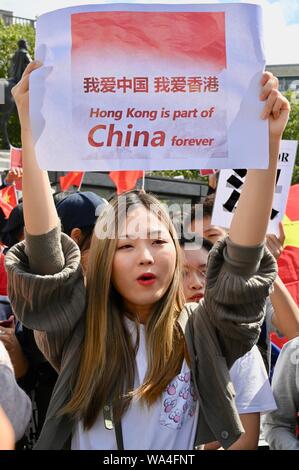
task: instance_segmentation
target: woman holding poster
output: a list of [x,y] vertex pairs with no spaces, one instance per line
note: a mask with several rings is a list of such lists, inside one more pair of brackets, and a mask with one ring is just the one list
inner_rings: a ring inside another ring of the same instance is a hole
[[277,81],[269,74],[263,74],[261,99],[266,100],[263,118],[270,118],[270,164],[268,170],[250,170],[231,227],[229,237],[214,247],[210,255],[205,296],[201,303],[182,305],[180,251],[174,227],[158,201],[150,195],[133,192],[116,198],[99,217],[92,240],[86,285],[82,274],[79,249],[61,230],[51,193],[47,174],[37,166],[28,112],[29,75],[39,64],[29,64],[21,82],[14,89],[22,130],[24,176],[23,188],[26,241],[15,246],[6,256],[9,284],[9,295],[16,314],[26,326],[33,329],[40,348],[59,373],[37,449],[122,449],[189,449],[217,439],[225,449],[239,438],[243,430],[237,414],[228,368],[251,348],[258,338],[266,298],[276,275],[276,262],[263,245],[272,202],[280,140],[288,118],[289,102],[277,91]]

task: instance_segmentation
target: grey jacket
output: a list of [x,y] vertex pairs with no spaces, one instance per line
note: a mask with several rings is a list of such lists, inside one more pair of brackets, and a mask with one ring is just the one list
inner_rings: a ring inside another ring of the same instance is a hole
[[[225,449],[238,439],[243,431],[234,402],[234,393],[228,370],[237,358],[248,352],[257,341],[264,316],[265,301],[276,275],[276,264],[272,255],[261,246],[255,247],[243,247],[233,244],[228,238],[215,246],[210,254],[205,299],[199,304],[187,304],[181,314],[179,321],[184,331],[191,362],[191,371],[199,399],[200,409],[195,445],[218,440]],[[74,423],[68,416],[57,415],[58,410],[68,401],[73,389],[79,365],[80,351],[84,338],[86,297],[84,281],[80,264],[80,252],[74,242],[57,228],[42,236],[26,236],[26,240],[13,247],[6,255],[6,265],[9,281],[9,296],[15,313],[24,325],[34,330],[38,345],[46,357],[60,374],[52,396],[44,426],[37,444],[36,449],[62,449],[71,436]]]
[[297,422],[296,417],[299,410],[299,336],[285,344],[280,354],[274,370],[272,385],[273,392],[277,406],[277,410],[267,414],[264,423],[265,437],[271,449],[276,450],[299,450],[299,441],[296,437],[296,430]]
[[16,441],[20,440],[23,436],[27,426],[29,423],[32,411],[31,402],[29,398],[26,394],[18,385],[16,381],[13,367],[8,352],[0,339],[0,406],[2,407],[13,427]]

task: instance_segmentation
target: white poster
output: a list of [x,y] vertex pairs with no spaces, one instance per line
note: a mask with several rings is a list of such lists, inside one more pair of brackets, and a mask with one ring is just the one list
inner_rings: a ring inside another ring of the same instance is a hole
[[[279,160],[277,172],[276,183],[273,205],[271,216],[268,227],[267,233],[279,234],[278,226],[284,215],[286,206],[289,188],[291,183],[292,175],[296,157],[297,147],[297,141],[285,140],[281,142]],[[218,182],[211,223],[228,229],[229,227],[241,193],[247,170],[235,170],[221,170]]]
[[191,169],[244,167],[266,168],[268,164],[268,123],[259,118],[264,104],[259,100],[260,82],[265,63],[262,41],[261,8],[256,5],[234,4],[180,5],[108,4],[66,8],[42,15],[37,20],[36,59],[43,61],[43,67],[32,74],[30,82],[30,110],[38,161],[41,167],[49,170],[80,171]]

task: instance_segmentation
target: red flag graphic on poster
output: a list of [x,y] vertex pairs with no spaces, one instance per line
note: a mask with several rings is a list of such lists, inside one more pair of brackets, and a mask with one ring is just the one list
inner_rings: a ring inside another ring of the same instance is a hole
[[6,219],[8,218],[12,210],[18,203],[15,187],[12,185],[13,186],[8,186],[0,190],[0,207],[2,210]]
[[[118,170],[122,168],[127,171],[136,169],[165,168],[173,169],[178,165],[186,166],[185,158],[195,158],[198,163],[199,156],[208,152],[222,159],[227,156],[226,95],[225,81],[227,64],[226,55],[225,12],[102,11],[76,13],[71,16],[72,50],[71,62],[72,68],[72,102],[74,134],[74,143],[86,156],[83,165],[92,165],[95,160],[99,170]],[[199,129],[201,136],[196,144],[190,137],[198,135]],[[214,102],[221,103],[215,112]],[[212,117],[214,126],[209,125]],[[193,108],[196,101],[198,108]],[[210,118],[206,116],[209,109]]]
[[60,177],[60,184],[62,191],[67,191],[70,187],[71,186],[75,186],[79,188],[81,187],[82,181],[84,177],[84,172],[69,172],[64,176]]
[[299,183],[290,187],[285,215],[283,221],[286,237],[283,251],[278,260],[279,274],[282,280],[288,289],[290,293],[299,306],[299,202]]
[[120,194],[126,191],[128,191],[134,189],[139,178],[143,177],[143,171],[113,171],[109,173],[109,176],[114,183],[117,189],[117,194]]

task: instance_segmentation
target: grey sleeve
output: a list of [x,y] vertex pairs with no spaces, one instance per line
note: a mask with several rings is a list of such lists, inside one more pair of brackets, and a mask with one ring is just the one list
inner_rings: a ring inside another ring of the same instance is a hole
[[47,358],[55,368],[59,369],[61,357],[65,340],[69,338],[85,310],[86,295],[83,275],[80,263],[80,252],[76,244],[66,235],[60,233],[60,228],[58,227],[47,234],[33,237],[27,235],[26,242],[22,242],[14,246],[6,255],[6,268],[8,275],[8,294],[14,311],[19,320],[28,328],[42,332],[43,336],[43,343],[47,349]]
[[265,436],[270,448],[274,450],[299,450],[299,441],[296,437],[296,416],[299,410],[299,336],[285,344],[280,354],[274,370],[272,382],[272,387],[274,396],[277,406],[277,410],[267,414],[265,418],[264,426]]
[[265,303],[274,280],[277,274],[277,265],[275,259],[263,245],[252,247],[244,247],[233,243],[231,239],[227,238],[216,244],[210,253],[207,274],[207,282],[204,300],[204,306],[216,331],[222,351],[230,368],[237,358],[243,355],[252,348],[258,339],[265,312]]
[[24,391],[19,387],[16,381],[11,363],[7,352],[2,342],[0,340],[0,404],[12,425],[15,433],[16,440],[21,439],[25,431],[30,419],[32,410],[31,405],[31,401]]
[[265,318],[267,331],[267,335],[269,335],[271,333],[275,333],[279,336],[283,337],[283,336],[279,330],[274,326],[273,321],[274,309],[270,299],[270,296],[267,300],[266,305],[266,314]]
[[61,232],[60,226],[58,226],[45,234],[37,236],[30,235],[25,230],[25,244],[24,246],[30,268],[30,272],[33,274],[44,275],[49,275],[57,273],[63,269],[65,262],[64,255],[62,247]]

